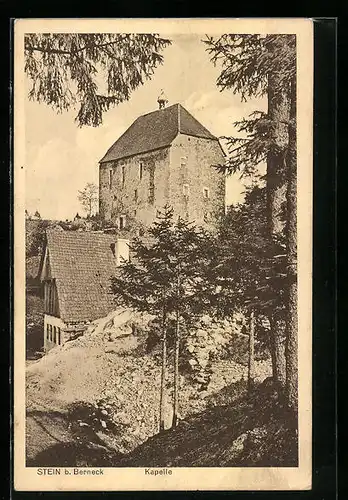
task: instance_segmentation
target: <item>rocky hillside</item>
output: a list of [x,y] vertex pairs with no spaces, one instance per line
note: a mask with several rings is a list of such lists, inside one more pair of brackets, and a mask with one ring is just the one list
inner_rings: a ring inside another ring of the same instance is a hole
[[[151,317],[134,314],[122,308],[99,321],[94,322],[83,336],[62,346],[58,346],[27,368],[27,451],[28,465],[74,465],[82,463],[104,465],[111,462],[115,463],[151,438],[158,432],[159,389],[160,377],[160,359],[158,347],[147,353],[146,343]],[[193,425],[200,420],[189,420],[210,411],[216,412],[223,405],[227,408],[245,393],[246,366],[231,360],[218,358],[213,361],[211,379],[206,391],[198,390],[187,373],[180,378],[180,427],[170,432],[179,433],[188,425]],[[261,383],[270,373],[269,361],[258,361],[257,366],[257,380]],[[171,425],[171,382],[167,388],[167,403],[166,427]],[[172,382],[172,372],[167,377]]]
[[135,467],[239,467],[247,466],[262,467],[294,467],[298,466],[297,451],[297,439],[296,422],[285,406],[281,404],[272,388],[271,378],[257,385],[251,397],[246,397],[244,384],[240,385],[237,391],[234,383],[224,390],[225,394],[231,392],[240,396],[228,404],[209,407],[200,413],[189,416],[174,429],[167,430],[152,437],[126,456],[114,461],[114,466]]

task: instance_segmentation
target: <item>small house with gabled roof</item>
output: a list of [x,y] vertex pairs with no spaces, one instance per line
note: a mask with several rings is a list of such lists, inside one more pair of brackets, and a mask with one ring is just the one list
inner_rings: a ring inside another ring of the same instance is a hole
[[130,229],[139,225],[148,228],[165,205],[171,205],[176,215],[204,226],[212,226],[217,216],[225,211],[225,176],[213,166],[224,164],[225,157],[218,139],[197,120],[179,103],[165,108],[165,100],[162,99],[160,109],[139,117],[134,122],[109,149],[99,162],[99,212],[102,218],[112,221],[120,229]]
[[120,265],[123,259],[128,260],[129,256],[128,240],[116,239],[114,235],[95,232],[73,231],[66,231],[53,229],[46,231],[46,238],[39,270],[39,276],[44,292],[44,350],[48,350],[56,345],[60,345],[82,333],[91,321],[105,316],[115,308],[110,290],[110,279],[115,273],[116,267]]

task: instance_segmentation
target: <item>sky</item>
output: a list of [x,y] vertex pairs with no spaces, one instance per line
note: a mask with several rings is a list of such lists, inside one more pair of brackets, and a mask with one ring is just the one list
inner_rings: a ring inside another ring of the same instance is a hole
[[[25,107],[26,181],[26,207],[30,214],[38,210],[43,218],[64,220],[73,218],[76,213],[82,210],[77,198],[78,190],[82,190],[88,181],[98,184],[98,163],[108,149],[138,116],[158,109],[157,98],[163,88],[169,100],[168,105],[180,103],[199,121],[217,137],[235,135],[234,122],[246,117],[254,110],[265,110],[265,101],[258,99],[250,100],[246,103],[241,101],[240,96],[233,94],[231,90],[220,91],[215,83],[221,69],[213,66],[202,42],[202,35],[165,35],[172,40],[172,44],[163,51],[164,63],[156,69],[152,79],[146,82],[131,94],[130,100],[104,113],[103,124],[96,128],[87,126],[80,129],[74,119],[77,113],[77,109],[59,114],[47,105],[30,101],[26,96]],[[226,203],[231,204],[243,200],[244,186],[237,174],[228,177],[226,181]]]

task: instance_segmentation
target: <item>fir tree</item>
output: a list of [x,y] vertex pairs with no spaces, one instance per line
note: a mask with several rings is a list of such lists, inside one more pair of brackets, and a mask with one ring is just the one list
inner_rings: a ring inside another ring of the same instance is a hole
[[286,328],[287,328],[286,341],[286,360],[287,364],[286,375],[286,389],[288,398],[291,406],[297,409],[298,393],[298,349],[297,326],[297,220],[296,215],[297,193],[297,164],[296,141],[296,79],[294,75],[291,82],[291,98],[289,132],[289,142],[287,162],[288,163],[287,194],[287,218],[286,233],[287,255],[288,297],[287,317]]
[[[220,227],[217,264],[214,270],[214,279],[219,286],[216,301],[216,306],[218,313],[225,317],[231,316],[235,310],[242,309],[249,317],[253,312],[256,323],[258,318],[267,317],[272,328],[272,317],[276,313],[278,317],[285,318],[286,261],[285,242],[284,236],[277,244],[276,253],[270,252],[271,244],[268,235],[266,200],[266,188],[256,186],[247,189],[244,203],[231,207]],[[269,346],[272,362],[273,378],[278,381],[280,368],[274,340],[274,330],[270,327]]]
[[173,428],[178,424],[179,403],[179,360],[181,345],[182,333],[179,326],[182,324],[188,332],[194,320],[209,308],[209,294],[208,296],[209,283],[206,279],[206,272],[210,267],[210,261],[212,253],[211,236],[206,231],[183,219],[180,217],[174,227],[174,233],[175,241],[171,251],[171,256],[172,282],[174,286],[173,295],[173,307],[175,315],[174,362],[174,393]]
[[79,104],[79,109],[76,119],[79,126],[87,125],[98,126],[102,123],[103,113],[113,106],[129,100],[132,91],[152,77],[155,70],[163,61],[163,56],[159,53],[170,44],[169,40],[162,38],[157,34],[85,33],[36,33],[25,35],[24,45],[25,59],[25,71],[31,82],[29,93],[30,99],[47,104],[59,112],[65,111]]
[[179,363],[182,334],[181,328],[189,328],[195,317],[203,312],[208,305],[208,301],[204,302],[202,298],[208,285],[203,285],[207,260],[210,237],[207,232],[180,218],[175,222],[172,208],[167,205],[148,231],[150,242],[144,242],[137,238],[131,244],[132,261],[124,264],[119,270],[117,276],[112,279],[112,291],[118,301],[139,311],[145,311],[156,316],[162,327],[162,361],[160,407],[160,430],[164,430],[164,415],[165,389],[167,376],[168,330],[169,323],[174,324],[174,357],[173,426],[177,426],[179,407]]
[[139,237],[134,239],[130,246],[132,259],[119,268],[119,272],[112,279],[111,289],[117,301],[140,312],[147,312],[155,316],[161,325],[162,361],[160,398],[160,431],[164,430],[165,398],[165,392],[167,364],[167,324],[168,316],[172,310],[171,305],[170,274],[167,263],[172,240],[173,210],[169,207],[165,207],[164,213],[160,214],[148,234],[154,240],[149,243],[143,242]]
[[[296,151],[296,39],[294,35],[263,35],[230,34],[218,38],[208,37],[205,42],[214,63],[222,62],[222,70],[216,84],[222,89],[231,89],[245,100],[251,97],[267,96],[268,108],[267,113],[255,111],[249,118],[235,124],[244,137],[226,138],[229,150],[229,158],[226,165],[219,168],[230,173],[240,171],[242,175],[254,175],[260,162],[266,161],[267,165],[266,179],[268,216],[267,220],[269,237],[276,248],[278,240],[283,235],[285,219],[287,228],[288,278],[288,294],[286,332],[287,355],[286,360],[287,397],[290,405],[295,408],[297,397],[294,390],[290,391],[290,386],[294,388],[297,383],[297,354],[296,301],[297,297],[296,280],[296,248],[294,244],[296,237],[296,198],[293,187],[289,189],[289,182],[296,187],[296,157],[293,152]],[[275,314],[272,318],[275,342],[279,343],[283,329],[284,321]]]

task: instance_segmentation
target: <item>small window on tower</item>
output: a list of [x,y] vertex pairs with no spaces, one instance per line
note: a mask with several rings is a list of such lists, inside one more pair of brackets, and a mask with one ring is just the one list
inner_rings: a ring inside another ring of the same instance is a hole
[[183,195],[186,196],[184,197],[189,196],[189,186],[188,184],[184,184],[183,187]]
[[122,186],[124,186],[125,182],[125,166],[123,165],[121,169],[122,181]]
[[113,188],[112,187],[113,175],[113,171],[111,168],[109,171],[109,189]]
[[210,193],[209,188],[205,187],[203,189],[203,195],[205,199],[209,199],[210,197]]
[[186,166],[187,160],[187,156],[182,156],[180,159],[180,163],[182,167]]
[[126,225],[126,217],[125,215],[121,215],[119,218],[119,228],[120,230],[125,229]]
[[140,162],[139,165],[139,179],[142,180],[143,174],[143,162]]
[[136,188],[134,191],[134,201],[137,202],[138,200],[138,191]]

